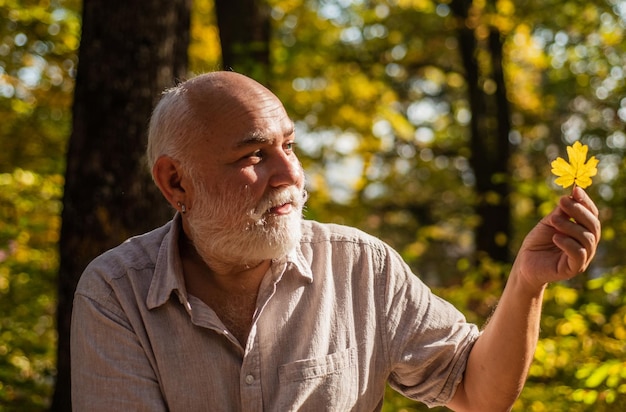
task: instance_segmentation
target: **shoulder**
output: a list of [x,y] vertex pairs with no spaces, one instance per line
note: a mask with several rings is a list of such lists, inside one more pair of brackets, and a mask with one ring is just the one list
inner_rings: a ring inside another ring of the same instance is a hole
[[154,270],[161,249],[165,240],[171,232],[173,222],[169,222],[163,226],[144,234],[129,238],[121,244],[103,253],[91,261],[82,274],[77,289],[77,293],[84,293],[93,289],[104,290],[100,287],[104,284],[110,284],[119,279],[128,276],[128,272],[135,271]]
[[390,287],[400,286],[406,282],[421,282],[399,253],[392,247],[384,241],[357,228],[341,225],[304,220],[302,226],[302,236],[300,244],[300,251],[311,267],[331,267],[335,270],[339,268],[361,274],[370,273]]
[[99,267],[103,266],[107,267],[112,266],[118,266],[140,270],[155,264],[159,251],[164,240],[171,230],[172,222],[168,222],[166,225],[144,234],[129,238],[124,242],[116,247],[105,252],[92,261],[88,268]]
[[335,266],[339,264],[343,267],[349,265],[366,266],[376,272],[384,270],[390,259],[397,260],[399,256],[396,251],[383,241],[357,228],[336,224],[322,223],[314,221],[304,221],[302,225],[302,235],[300,243],[300,248],[304,256],[307,256],[309,261],[332,261]]
[[388,247],[383,241],[359,229],[352,227],[337,224],[327,223],[321,223],[316,221],[304,220],[302,224],[302,234],[301,243],[304,244],[324,243],[325,242],[338,244],[347,243],[369,246],[377,248],[383,248]]

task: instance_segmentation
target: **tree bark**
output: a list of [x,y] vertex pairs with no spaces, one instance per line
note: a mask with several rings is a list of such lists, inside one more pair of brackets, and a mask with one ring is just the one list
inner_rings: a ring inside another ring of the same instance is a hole
[[270,49],[269,45],[270,33],[270,8],[267,3],[259,0],[215,0],[215,7],[222,51],[222,62],[224,70],[232,70],[253,78],[263,84],[269,87],[270,73]]
[[[469,14],[472,4],[472,0],[453,0],[449,5],[459,20],[458,37],[460,51],[465,71],[468,90],[468,98],[472,116],[470,124],[470,144],[471,152],[470,163],[475,173],[477,198],[476,212],[479,217],[479,223],[475,231],[475,241],[478,260],[485,255],[496,261],[506,262],[510,260],[511,221],[510,208],[510,185],[509,178],[510,144],[508,138],[510,131],[510,116],[502,65],[502,46],[499,32],[493,26],[485,44],[479,44],[476,38]],[[481,73],[477,59],[480,46],[491,56],[491,73]],[[490,80],[495,85],[494,90],[486,92],[484,85],[486,80]]]
[[68,150],[61,233],[57,324],[58,336],[57,382],[50,411],[71,411],[69,335],[73,295],[78,280],[85,266],[96,256],[133,235],[147,231],[161,224],[171,217],[171,211],[152,182],[144,160],[147,126],[153,105],[164,88],[174,86],[175,80],[186,77],[190,19],[190,0],[131,0],[123,2],[111,2],[103,0],[85,0],[83,4],[83,25],[73,109],[73,128]]

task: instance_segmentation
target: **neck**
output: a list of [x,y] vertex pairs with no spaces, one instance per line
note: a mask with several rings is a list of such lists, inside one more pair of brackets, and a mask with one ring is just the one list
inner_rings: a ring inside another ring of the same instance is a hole
[[185,279],[188,286],[207,287],[230,293],[256,293],[263,278],[271,264],[271,260],[266,260],[251,262],[230,262],[226,260],[202,256],[188,237],[182,234],[179,244],[180,254],[183,265]]
[[179,251],[183,269],[183,275],[186,289],[189,294],[201,300],[208,306],[213,309],[226,328],[241,344],[245,347],[256,309],[256,302],[259,288],[264,276],[271,264],[271,260],[265,260],[251,264],[232,264],[216,259],[208,259],[201,255],[183,232],[179,240]]

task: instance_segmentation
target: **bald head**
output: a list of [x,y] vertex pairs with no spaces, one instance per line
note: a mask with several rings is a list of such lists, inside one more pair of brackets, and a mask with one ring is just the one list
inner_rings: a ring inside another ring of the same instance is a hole
[[202,111],[199,113],[194,113],[200,118],[206,118],[207,115],[219,115],[222,110],[232,110],[241,107],[245,100],[252,96],[265,97],[269,95],[276,97],[269,90],[254,80],[238,73],[225,71],[209,73],[193,78],[183,83],[176,88],[181,90],[184,96],[188,101],[192,110]]
[[249,103],[254,100],[274,100],[278,102],[278,98],[270,91],[261,84],[250,78],[234,72],[220,71],[200,75],[184,82],[173,88],[166,90],[153,112],[149,127],[147,152],[148,164],[151,169],[158,157],[165,155],[181,160],[186,158],[186,154],[190,152],[191,147],[198,138],[215,133],[221,120],[236,112],[243,112],[250,110]]

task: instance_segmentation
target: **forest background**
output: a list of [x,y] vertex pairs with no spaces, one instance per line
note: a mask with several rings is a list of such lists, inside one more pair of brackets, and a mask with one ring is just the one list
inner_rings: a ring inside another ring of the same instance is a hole
[[[546,293],[541,337],[527,384],[514,410],[519,411],[626,411],[626,270],[625,266],[626,196],[625,176],[626,122],[626,0],[578,1],[283,0],[251,2],[267,24],[267,40],[226,47],[225,30],[219,31],[215,7],[224,7],[223,1],[195,0],[191,5],[189,38],[187,75],[231,66],[268,84],[282,100],[297,126],[299,155],[306,170],[310,200],[305,214],[309,218],[358,226],[392,244],[431,287],[462,310],[470,320],[483,324],[498,300],[511,260],[524,234],[568,192],[554,185],[549,164],[571,144],[581,140],[600,161],[599,172],[588,190],[599,205],[604,228],[598,256],[587,272],[573,281],[551,285]],[[0,411],[68,410],[56,400],[57,346],[64,354],[62,322],[57,322],[57,310],[68,293],[62,265],[62,216],[75,209],[63,188],[80,188],[86,199],[97,197],[91,181],[67,165],[94,162],[70,147],[70,140],[77,141],[75,96],[82,29],[89,25],[78,0],[0,0]],[[95,223],[108,228],[111,242],[137,229],[114,227],[114,215],[133,215],[127,205],[104,204],[93,209]],[[108,165],[124,167],[124,133],[117,133],[123,144],[103,138],[98,149],[107,154],[96,170],[106,178]],[[388,391],[385,411],[421,411],[427,408]],[[104,121],[106,113],[91,120],[104,130],[127,121]],[[129,61],[119,58],[119,66],[128,72],[140,71]],[[107,1],[86,0],[83,6],[115,7]],[[127,8],[136,3],[147,9],[159,0],[125,2]],[[124,22],[112,19],[105,22],[111,32]],[[67,378],[60,373],[57,390],[67,387]],[[130,181],[138,171],[125,167]],[[79,212],[71,220],[86,225]]]

